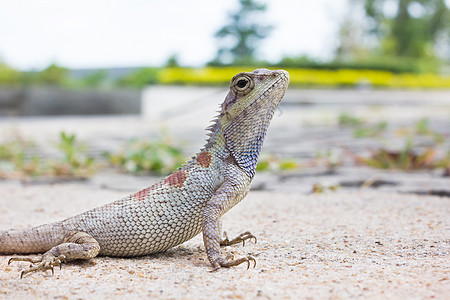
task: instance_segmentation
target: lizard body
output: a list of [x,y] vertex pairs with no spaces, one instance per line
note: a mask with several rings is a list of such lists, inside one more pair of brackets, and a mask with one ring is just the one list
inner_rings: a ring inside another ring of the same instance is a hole
[[182,243],[202,232],[206,252],[209,260],[215,269],[234,266],[244,262],[256,261],[250,256],[235,259],[220,256],[220,246],[242,242],[255,237],[248,232],[244,233],[232,240],[221,240],[220,227],[220,217],[245,197],[249,190],[265,134],[275,110],[283,97],[289,81],[288,73],[283,70],[272,71],[264,69],[259,69],[249,73],[240,73],[233,77],[228,95],[222,105],[220,113],[208,129],[207,143],[199,153],[175,172],[150,187],[111,203],[88,211],[62,221],[26,229],[14,229],[0,231],[0,254],[17,254],[44,253],[40,258],[14,257],[9,261],[27,261],[37,264],[23,272],[20,276],[38,270],[52,269],[64,261],[79,259],[89,259],[99,255],[126,257],[145,255],[166,250]]

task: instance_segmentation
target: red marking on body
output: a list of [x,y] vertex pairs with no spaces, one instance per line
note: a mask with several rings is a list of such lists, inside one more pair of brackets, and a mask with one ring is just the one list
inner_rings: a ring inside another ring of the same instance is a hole
[[181,188],[186,180],[187,179],[187,175],[184,170],[180,170],[176,172],[175,172],[165,179],[165,183],[170,186],[178,188]]
[[197,156],[196,160],[198,164],[202,167],[209,167],[211,162],[211,153],[207,151],[203,151]]
[[139,200],[139,201],[147,199],[149,195],[151,192],[152,188],[150,187],[139,191],[134,194],[133,197],[135,200]]

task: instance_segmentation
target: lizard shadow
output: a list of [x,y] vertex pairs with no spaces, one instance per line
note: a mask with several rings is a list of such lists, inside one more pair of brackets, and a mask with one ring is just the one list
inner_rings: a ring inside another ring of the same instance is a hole
[[[208,265],[208,263],[205,254],[205,252],[199,247],[176,246],[178,247],[171,248],[165,251],[142,256],[132,257],[122,257],[100,256],[98,258],[102,259],[102,262],[113,260],[117,261],[124,260],[130,260],[138,262],[143,262],[156,259],[158,261],[170,263],[174,261],[180,261],[180,259],[185,263],[192,266],[200,266],[204,267]],[[88,266],[96,263],[94,257],[94,261],[79,260],[68,262],[68,264],[75,264],[81,266]]]
[[164,260],[168,262],[175,261],[180,261],[181,258],[184,262],[184,263],[188,264],[192,266],[204,266],[208,264],[205,255],[205,253],[200,247],[186,246],[181,245],[167,250],[163,252],[160,252],[138,258],[147,260],[148,259],[152,259]]

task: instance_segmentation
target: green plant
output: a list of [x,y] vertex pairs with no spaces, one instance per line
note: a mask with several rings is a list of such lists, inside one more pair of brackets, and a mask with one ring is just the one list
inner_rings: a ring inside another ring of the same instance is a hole
[[338,118],[338,124],[342,126],[355,126],[360,125],[365,123],[365,121],[363,119],[352,116],[346,113],[341,113]]
[[16,139],[0,144],[0,178],[20,178],[26,176],[34,176],[39,175],[42,171],[42,165],[38,156],[34,155],[29,155],[27,154],[35,145],[18,137]]
[[66,83],[68,79],[69,70],[68,69],[61,66],[55,64],[51,64],[45,69],[41,71],[34,74],[34,77],[37,82],[41,84],[49,85],[60,86]]
[[413,143],[412,139],[408,139],[405,144],[404,148],[398,151],[384,149],[379,149],[373,152],[369,158],[358,158],[359,162],[372,167],[384,169],[414,170],[425,169],[432,169],[437,167],[435,158],[436,154],[436,149],[429,147],[425,149],[420,153],[413,151]]
[[[291,69],[286,69],[290,75],[290,86],[358,86],[363,82],[375,87],[399,87],[412,89],[423,88],[450,88],[450,76],[445,76],[434,74],[412,74],[408,73],[400,74],[396,74],[386,71],[382,71],[366,69],[360,70],[342,69],[332,70],[306,69],[295,68]],[[161,69],[157,76],[157,82],[162,84],[207,85],[226,85],[231,77],[238,72],[254,70],[255,66],[244,66],[240,67],[220,67],[192,68],[167,68]]]
[[259,160],[257,166],[256,170],[259,171],[285,171],[294,170],[299,168],[299,164],[297,160],[295,159],[291,159],[287,158],[285,159],[280,159],[278,158],[274,155],[265,155],[263,154]]
[[163,175],[168,174],[184,163],[184,155],[182,151],[179,147],[173,145],[170,139],[166,135],[164,138],[148,142],[133,140],[127,144],[125,148],[120,153],[114,154],[107,152],[103,154],[113,166],[118,166],[124,171],[137,174],[141,174],[150,172]]
[[[390,150],[383,148],[373,151],[369,157],[364,158],[358,157],[357,161],[361,163],[372,167],[386,169],[412,170],[427,169],[444,168],[444,174],[450,174],[450,152],[445,156],[441,158],[438,157],[438,145],[443,143],[445,140],[443,135],[435,131],[430,128],[428,119],[422,118],[409,127],[396,129],[397,135],[406,137],[404,147],[399,150]],[[421,150],[415,150],[419,136],[425,136],[433,138],[428,140],[428,146]],[[386,129],[385,125],[379,126],[375,132]],[[370,136],[374,133],[370,132],[364,135]]]
[[330,149],[323,150],[325,151],[320,150],[316,152],[316,156],[312,162],[308,165],[315,167],[321,166],[326,168],[329,172],[334,172],[338,166],[342,165],[342,159],[340,155],[331,149]]
[[423,118],[416,122],[415,127],[414,133],[417,134],[422,135],[429,136],[433,137],[434,142],[439,144],[444,142],[444,138],[443,135],[437,132],[432,130],[429,125],[429,121],[427,118]]
[[1,59],[0,61],[0,86],[3,85],[17,85],[20,83],[21,77],[21,73],[18,71],[1,62]]
[[120,86],[136,88],[141,88],[146,86],[150,84],[154,84],[158,82],[158,75],[161,70],[160,68],[150,68],[142,68],[135,71],[121,78],[117,81],[117,85]]
[[354,137],[357,138],[376,137],[380,136],[383,132],[385,132],[389,124],[385,121],[381,121],[376,124],[377,125],[371,126],[360,126],[356,127],[353,133]]
[[94,172],[96,167],[95,160],[86,154],[84,147],[79,146],[76,142],[76,136],[73,134],[69,135],[62,131],[60,134],[60,140],[56,146],[62,152],[62,159],[46,159],[39,156],[29,154],[33,151],[34,144],[18,138],[12,141],[6,142],[0,145],[0,178],[20,178],[44,176],[56,177],[61,176],[79,178],[86,178]]
[[91,73],[82,78],[82,84],[86,87],[96,88],[101,86],[101,85],[105,83],[106,80],[108,75],[106,71],[104,70],[100,70]]
[[60,132],[60,140],[56,146],[63,154],[63,160],[61,161],[56,160],[50,163],[51,172],[53,175],[60,176],[68,175],[86,177],[94,171],[94,167],[95,161],[93,157],[87,155],[85,148],[77,143],[76,142],[76,134],[68,134],[65,132]]
[[259,159],[256,169],[258,171],[269,171],[271,167],[272,162],[268,159],[260,158],[262,159]]
[[319,194],[324,193],[327,191],[335,192],[336,191],[340,188],[340,185],[336,184],[332,185],[327,185],[320,183],[314,183],[312,187],[312,193]]
[[341,69],[354,70],[366,70],[387,71],[395,74],[408,73],[420,73],[421,71],[420,67],[416,60],[409,58],[403,58],[387,56],[373,56],[363,59],[359,59],[351,61],[337,59],[330,61],[319,61],[309,57],[305,56],[292,57],[286,56],[282,60],[274,65],[274,67],[288,68],[324,70],[337,70]]
[[429,123],[428,119],[424,118],[421,118],[415,125],[415,132],[419,134],[426,135],[430,133],[431,131],[429,127]]

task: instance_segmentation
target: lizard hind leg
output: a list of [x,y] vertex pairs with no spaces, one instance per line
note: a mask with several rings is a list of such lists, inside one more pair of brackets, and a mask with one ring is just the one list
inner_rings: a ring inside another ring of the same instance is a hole
[[9,265],[12,261],[26,261],[32,263],[29,269],[22,271],[21,278],[25,275],[40,270],[51,270],[54,274],[53,267],[60,265],[64,262],[79,259],[83,259],[87,260],[97,256],[100,250],[100,245],[92,236],[84,232],[75,231],[69,233],[65,238],[63,243],[55,246],[41,256],[40,258],[34,259],[27,257],[12,257],[8,262]]

